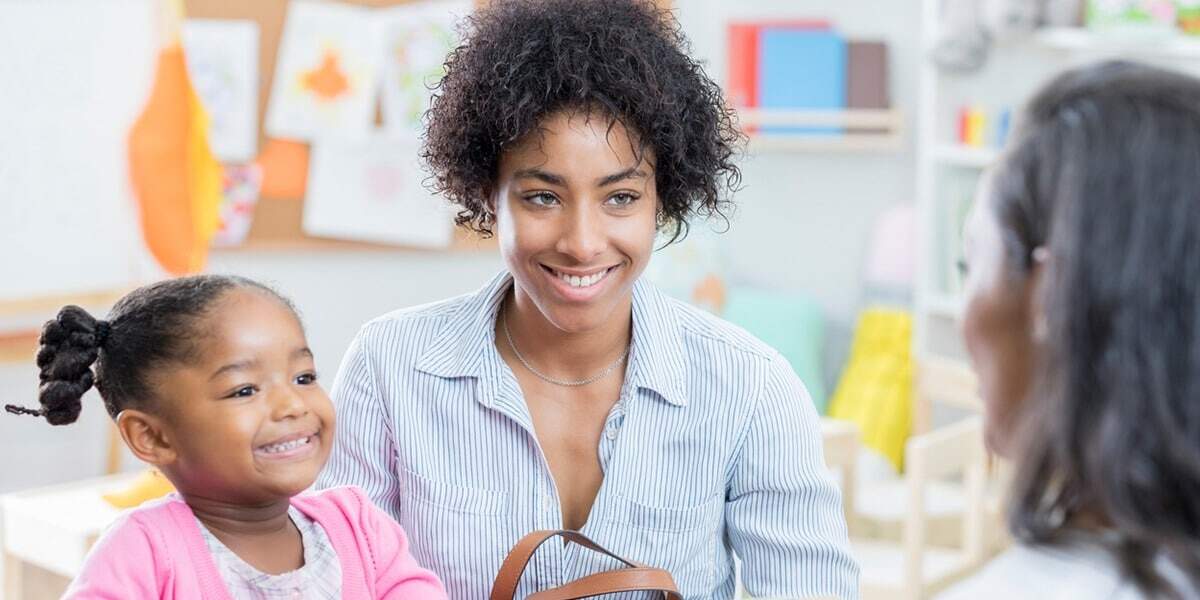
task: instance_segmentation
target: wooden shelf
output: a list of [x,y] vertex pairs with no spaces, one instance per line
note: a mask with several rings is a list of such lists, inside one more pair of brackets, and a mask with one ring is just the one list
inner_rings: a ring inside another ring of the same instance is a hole
[[990,166],[998,157],[1000,152],[996,148],[984,147],[975,147],[960,145],[945,144],[936,146],[933,152],[933,159],[940,163],[955,166],[981,169]]
[[944,318],[955,319],[961,317],[964,301],[961,295],[942,292],[928,294],[925,299],[924,305],[928,314]]
[[1182,34],[1135,33],[1128,31],[1098,31],[1080,27],[1074,28],[1052,28],[1042,30],[1035,34],[1035,41],[1045,47],[1057,50],[1103,54],[1116,54],[1154,58],[1200,58],[1200,36],[1190,36]]
[[845,133],[835,134],[813,133],[750,133],[749,149],[753,152],[810,152],[819,151],[852,152],[896,151],[902,147],[903,114],[898,109],[871,110],[848,110],[832,111],[739,109],[738,114],[739,125],[748,129],[773,126],[786,127],[843,128]]

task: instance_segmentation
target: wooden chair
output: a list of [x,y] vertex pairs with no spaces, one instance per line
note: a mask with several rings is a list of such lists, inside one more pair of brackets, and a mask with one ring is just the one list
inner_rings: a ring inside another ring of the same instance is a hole
[[[986,554],[985,532],[987,456],[983,444],[982,416],[972,416],[943,428],[913,437],[906,445],[906,515],[902,524],[900,541],[852,536],[851,543],[862,568],[862,597],[866,600],[879,599],[922,600],[973,572],[982,562]],[[959,476],[964,490],[964,511],[960,524],[960,543],[957,548],[930,544],[927,507],[930,488],[935,482]]]
[[[976,376],[965,362],[941,358],[925,357],[916,363],[913,425],[912,436],[928,433],[935,423],[981,414],[983,409]],[[859,536],[900,540],[902,525],[907,514],[907,485],[903,476],[891,475],[883,478],[872,474],[879,471],[867,468],[860,462],[857,501],[852,529]],[[926,532],[932,544],[958,544],[965,504],[965,491],[961,481],[936,481],[930,484],[930,502],[926,507],[927,525]],[[1006,464],[992,461],[988,474],[986,492],[987,514],[985,530],[989,549],[998,551],[1010,543],[1003,525],[1004,497],[1008,480]],[[859,461],[868,460],[869,456],[861,455]]]

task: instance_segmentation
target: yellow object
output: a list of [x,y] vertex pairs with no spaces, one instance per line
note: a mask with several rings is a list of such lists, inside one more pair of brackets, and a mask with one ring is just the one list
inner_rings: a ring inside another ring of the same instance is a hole
[[912,316],[904,311],[885,308],[869,308],[860,315],[848,361],[829,406],[829,417],[853,421],[860,429],[862,443],[887,458],[899,472],[903,466],[904,446],[911,432],[914,388],[912,351]]
[[974,107],[969,110],[967,117],[966,140],[966,145],[974,147],[981,147],[985,145],[986,141],[985,137],[986,131],[986,117],[984,111],[978,107]]
[[171,492],[175,489],[168,479],[155,469],[149,469],[137,477],[127,488],[102,495],[104,500],[118,509],[124,509],[136,507],[147,501],[162,497]]

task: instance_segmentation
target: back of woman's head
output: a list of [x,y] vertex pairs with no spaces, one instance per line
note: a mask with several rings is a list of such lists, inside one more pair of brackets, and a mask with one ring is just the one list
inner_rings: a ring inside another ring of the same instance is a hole
[[114,419],[125,408],[151,409],[155,396],[152,375],[159,368],[193,359],[203,338],[202,322],[218,299],[234,288],[249,288],[271,295],[290,307],[288,301],[261,284],[237,276],[202,275],[166,280],[137,289],[119,300],[111,310],[108,320],[98,320],[79,306],[67,306],[43,326],[36,361],[40,371],[39,410],[7,406],[9,413],[41,416],[54,425],[74,423],[81,411],[81,397],[95,384],[109,413]]
[[1152,595],[1181,596],[1185,593],[1162,578],[1162,560],[1168,560],[1200,586],[1200,460],[1200,79],[1126,62],[1111,62],[1066,73],[1046,86],[1029,104],[1018,136],[998,168],[994,182],[996,211],[1005,233],[1008,262],[1018,269],[1030,269],[1037,245],[1049,248],[1041,299],[1045,320],[1045,357],[1027,408],[1013,499],[1012,523],[1018,536],[1034,543],[1058,542],[1087,524],[1103,529],[1127,576]]

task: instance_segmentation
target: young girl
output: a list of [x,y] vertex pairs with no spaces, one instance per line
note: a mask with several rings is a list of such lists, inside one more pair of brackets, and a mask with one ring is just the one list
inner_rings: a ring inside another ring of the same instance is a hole
[[233,600],[282,597],[315,599],[368,598],[442,599],[447,597],[436,575],[416,564],[401,526],[373,506],[358,488],[343,487],[301,497],[326,462],[334,437],[333,405],[317,382],[313,358],[294,307],[277,293],[255,282],[229,276],[197,276],[160,282],[131,292],[114,306],[109,321],[98,320],[77,306],[66,306],[43,330],[36,362],[41,370],[40,411],[8,406],[8,412],[41,416],[54,425],[73,423],[81,411],[81,397],[94,383],[128,446],[138,458],[160,469],[179,492],[133,510],[116,523],[95,546],[67,598],[196,598]]

